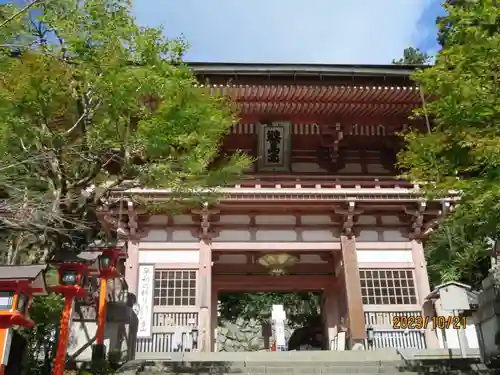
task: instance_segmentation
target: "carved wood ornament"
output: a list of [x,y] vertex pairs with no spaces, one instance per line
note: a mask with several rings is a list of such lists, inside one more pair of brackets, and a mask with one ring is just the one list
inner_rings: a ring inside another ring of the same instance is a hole
[[218,235],[217,230],[214,230],[211,225],[211,220],[213,216],[219,213],[219,210],[215,209],[210,209],[208,203],[204,202],[202,209],[195,209],[191,211],[194,215],[199,215],[200,219],[200,228],[196,234],[200,239],[211,239]]
[[420,239],[422,235],[423,228],[424,222],[424,216],[427,206],[427,202],[419,202],[417,208],[410,209],[406,207],[404,209],[405,213],[412,216],[412,221],[410,233],[410,239]]
[[339,151],[339,144],[343,137],[344,136],[341,124],[337,123],[334,125],[328,125],[320,126],[319,140],[318,159],[319,164],[325,169],[330,170],[338,163]]
[[[136,205],[132,200],[120,198],[111,204],[117,203],[119,204],[118,213],[109,207],[110,204],[106,205],[100,213],[99,211],[99,215],[103,229],[109,232],[116,232],[118,239],[135,240],[141,235],[138,232],[138,215]],[[127,207],[124,207],[125,203]]]
[[343,209],[344,208],[339,208],[335,209],[335,213],[343,216],[344,220],[342,230],[343,230],[343,234],[350,238],[354,235],[354,225],[356,221],[358,216],[364,212],[360,209],[356,209],[356,203],[353,201],[349,201],[347,204],[347,208]]

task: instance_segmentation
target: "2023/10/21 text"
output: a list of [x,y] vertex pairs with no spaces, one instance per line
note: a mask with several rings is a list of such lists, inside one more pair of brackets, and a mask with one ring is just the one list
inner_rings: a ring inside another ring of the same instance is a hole
[[435,329],[455,329],[466,328],[467,322],[466,317],[462,316],[435,316],[431,317],[425,316],[393,316],[392,323],[393,329],[428,329],[426,328]]

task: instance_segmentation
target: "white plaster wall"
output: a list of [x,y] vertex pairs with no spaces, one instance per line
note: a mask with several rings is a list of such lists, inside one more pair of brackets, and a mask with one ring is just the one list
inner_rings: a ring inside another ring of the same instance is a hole
[[297,234],[295,230],[257,230],[255,235],[256,241],[271,242],[283,241],[286,242],[293,242],[297,241]]
[[176,225],[187,225],[192,224],[194,223],[191,215],[178,215],[173,217],[173,224]]
[[255,217],[255,221],[256,225],[289,225],[294,226],[296,223],[296,217],[292,215],[258,215],[256,216]]
[[148,231],[146,236],[141,239],[141,242],[166,242],[168,237],[168,233],[167,230],[152,229]]
[[250,222],[250,217],[247,215],[220,215],[219,222],[221,224],[249,224]]
[[413,262],[411,250],[391,250],[393,251],[385,250],[357,250],[357,258],[358,262],[369,263],[379,263],[383,262],[394,263],[411,263]]
[[331,218],[329,215],[304,215],[302,216],[301,217],[301,223],[304,225],[325,224],[325,225],[332,224],[332,227],[333,226]]
[[280,242],[278,241],[287,242],[339,242],[341,237],[331,230],[301,230],[301,236],[295,229],[285,229],[281,230],[275,229],[256,229],[253,233],[249,230],[231,230],[221,230],[217,237],[213,238],[213,242]]
[[249,231],[243,230],[221,230],[218,235],[218,236],[213,239],[213,242],[247,242],[251,240],[251,235]]
[[172,241],[175,242],[198,242],[199,238],[195,236],[191,230],[173,230],[172,235]]
[[199,263],[199,251],[195,250],[139,250],[139,258],[138,262],[143,264],[166,263]]
[[398,216],[390,215],[385,215],[380,217],[383,224],[394,225],[401,224],[401,221],[399,217]]
[[376,217],[367,215],[360,215],[356,223],[356,224],[365,225],[376,225],[377,221]]
[[147,235],[141,238],[141,242],[198,242],[199,238],[194,235],[193,231],[186,229],[149,229],[146,228]]
[[305,242],[336,242],[340,241],[340,238],[334,234],[331,230],[303,230],[302,233],[302,240]]
[[166,225],[168,222],[168,217],[165,215],[151,215],[147,221],[147,224],[158,225]]
[[[408,241],[408,236],[405,230],[397,229],[376,230],[370,229],[361,229],[356,239],[357,242],[404,242]],[[370,219],[369,217],[365,217],[364,221],[369,221]]]
[[392,242],[404,241],[408,241],[408,237],[405,237],[405,233],[401,230],[383,230],[382,235],[383,241]]
[[359,242],[367,242],[378,241],[379,235],[378,237],[378,232],[375,230],[361,230],[356,238],[356,241]]

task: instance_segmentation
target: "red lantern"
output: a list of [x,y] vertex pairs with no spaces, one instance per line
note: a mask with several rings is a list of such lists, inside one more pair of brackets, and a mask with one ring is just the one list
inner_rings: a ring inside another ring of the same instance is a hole
[[96,343],[93,347],[92,359],[96,360],[105,358],[106,353],[106,349],[104,345],[104,334],[106,321],[107,305],[106,296],[107,298],[107,281],[121,276],[117,269],[119,260],[125,257],[127,254],[118,248],[104,249],[98,259],[100,282],[98,317],[97,321],[98,323],[96,335]]
[[61,319],[57,352],[54,362],[53,375],[63,375],[65,369],[66,355],[70,328],[69,324],[71,317],[73,302],[76,299],[83,299],[88,295],[84,285],[87,283],[89,270],[87,265],[79,262],[64,262],[54,265],[58,268],[59,284],[51,288],[53,292],[61,294],[65,297],[64,307]]

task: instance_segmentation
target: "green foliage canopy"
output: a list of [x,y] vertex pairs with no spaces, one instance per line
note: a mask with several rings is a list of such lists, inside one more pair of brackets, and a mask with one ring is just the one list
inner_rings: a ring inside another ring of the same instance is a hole
[[403,57],[397,60],[393,60],[392,63],[399,65],[403,64],[408,65],[421,65],[430,63],[431,56],[424,52],[421,52],[419,48],[409,47],[403,51]]
[[[131,15],[131,0],[52,0],[34,5],[29,11],[16,17],[0,29],[0,121],[0,188],[8,197],[5,206],[12,215],[0,217],[0,229],[18,233],[29,233],[36,237],[36,243],[51,248],[81,248],[101,230],[96,218],[96,212],[105,201],[110,189],[130,179],[146,187],[171,188],[178,198],[193,196],[199,187],[215,187],[238,175],[248,164],[248,158],[238,153],[230,156],[220,155],[220,140],[236,120],[232,105],[224,98],[211,96],[209,92],[198,87],[196,79],[181,60],[187,46],[183,40],[166,40],[161,28],[139,27]],[[3,5],[0,19],[7,19],[18,10],[14,5]]]
[[49,374],[51,371],[57,344],[57,337],[56,333],[59,329],[59,325],[63,308],[63,298],[55,294],[51,294],[47,296],[40,296],[34,298],[30,308],[30,318],[36,322],[36,326],[28,329],[22,329],[21,334],[27,339],[27,359],[24,364],[24,370],[27,375],[40,375]]
[[406,177],[411,180],[425,182],[425,188],[431,197],[445,196],[452,190],[460,195],[460,203],[443,225],[428,242],[429,257],[431,272],[438,273],[441,279],[457,278],[473,284],[485,275],[489,251],[488,238],[497,238],[500,233],[500,221],[497,213],[500,208],[500,150],[498,146],[500,139],[500,103],[499,86],[500,40],[499,27],[500,9],[494,0],[446,2],[447,16],[440,19],[440,32],[443,48],[439,53],[434,66],[418,71],[413,78],[423,90],[426,103],[416,114],[421,116],[428,115],[433,125],[430,133],[413,131],[405,135],[406,147],[398,156],[399,166],[406,171]]

